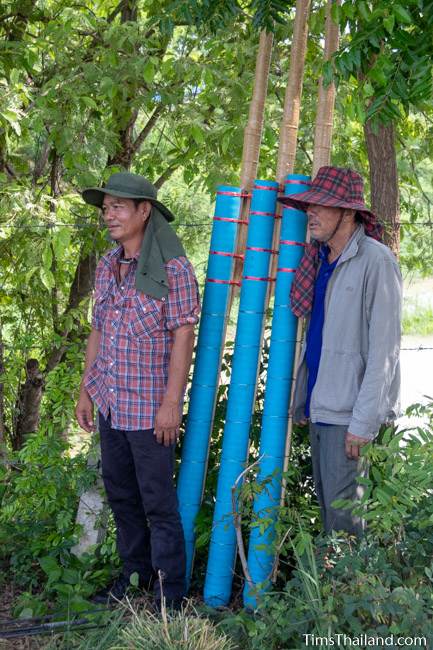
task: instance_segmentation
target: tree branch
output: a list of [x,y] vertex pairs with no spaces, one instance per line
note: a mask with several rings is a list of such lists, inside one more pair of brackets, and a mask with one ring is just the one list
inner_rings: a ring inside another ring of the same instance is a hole
[[169,179],[178,168],[180,166],[180,162],[179,164],[175,164],[168,167],[155,182],[154,185],[157,189],[160,189],[165,182]]
[[162,104],[158,104],[154,110],[152,114],[143,128],[140,132],[135,140],[132,145],[132,150],[135,154],[140,148],[146,138],[152,130],[164,108]]

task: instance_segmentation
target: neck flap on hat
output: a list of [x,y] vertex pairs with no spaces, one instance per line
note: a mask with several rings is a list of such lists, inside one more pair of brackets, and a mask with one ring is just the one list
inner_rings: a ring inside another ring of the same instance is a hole
[[175,257],[185,256],[185,251],[179,238],[157,207],[153,205],[150,217],[144,235],[136,272],[136,289],[154,298],[159,299],[165,298],[168,294],[169,290],[167,273],[164,264]]

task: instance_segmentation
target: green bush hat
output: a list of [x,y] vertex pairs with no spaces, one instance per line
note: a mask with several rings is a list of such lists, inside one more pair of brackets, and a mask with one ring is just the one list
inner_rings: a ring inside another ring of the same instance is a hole
[[103,200],[106,194],[113,196],[132,199],[138,199],[147,200],[158,209],[168,222],[172,222],[175,218],[171,211],[163,204],[157,200],[157,190],[153,184],[142,176],[128,172],[119,172],[111,175],[106,184],[100,188],[90,188],[86,189],[82,192],[82,196],[85,202],[96,207],[102,208]]

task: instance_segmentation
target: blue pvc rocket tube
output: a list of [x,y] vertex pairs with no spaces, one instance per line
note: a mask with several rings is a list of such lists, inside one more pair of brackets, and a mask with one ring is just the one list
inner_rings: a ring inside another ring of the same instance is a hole
[[254,403],[266,298],[278,184],[270,181],[256,181],[253,190],[243,277],[240,298],[239,313],[234,348],[225,427],[213,523],[204,593],[205,602],[210,606],[226,605],[230,599],[236,550],[236,537],[232,519],[231,488],[243,470],[247,459],[250,424]]
[[[297,332],[297,319],[291,312],[289,302],[290,290],[296,268],[303,254],[306,231],[306,213],[286,206],[283,210],[271,336],[260,444],[258,479],[259,484],[266,479],[270,481],[256,498],[254,504],[254,518],[267,517],[272,522],[262,534],[259,527],[251,527],[248,557],[248,567],[251,578],[256,587],[253,594],[247,582],[244,591],[244,604],[248,607],[255,607],[257,603],[257,596],[269,586],[269,576],[272,570],[274,555],[272,544],[275,540],[275,526],[281,494],[281,475],[283,471],[289,406]],[[302,175],[288,175],[285,185],[285,189],[289,188],[290,193],[304,192],[310,178]]]
[[218,186],[215,210],[201,316],[185,434],[182,447],[182,458],[177,483],[177,489],[180,513],[184,531],[187,561],[187,582],[191,576],[195,542],[194,525],[201,503],[206,473],[209,447],[219,376],[222,349],[224,342],[226,323],[226,314],[228,305],[237,231],[240,215],[242,195],[240,188],[229,186]]

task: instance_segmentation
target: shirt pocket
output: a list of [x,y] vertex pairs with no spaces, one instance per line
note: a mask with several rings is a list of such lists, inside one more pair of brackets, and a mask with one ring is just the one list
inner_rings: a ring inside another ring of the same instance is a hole
[[131,303],[129,327],[129,334],[133,337],[142,339],[146,339],[158,336],[161,332],[162,312],[162,304],[157,300],[147,297],[143,301],[142,297],[136,295],[131,298]]

